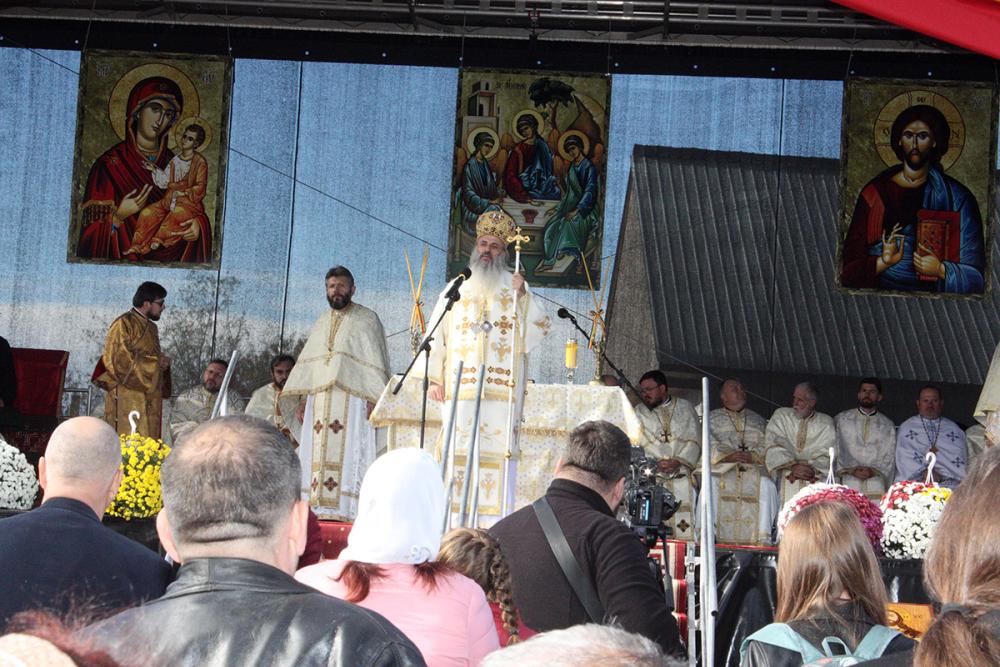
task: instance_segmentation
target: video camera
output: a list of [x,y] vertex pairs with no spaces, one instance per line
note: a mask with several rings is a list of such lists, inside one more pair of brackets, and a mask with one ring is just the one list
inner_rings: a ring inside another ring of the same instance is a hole
[[672,530],[664,524],[679,510],[680,503],[670,491],[657,482],[656,476],[659,460],[646,456],[644,449],[640,447],[632,447],[629,471],[625,479],[625,491],[621,507],[620,519],[629,526],[641,538],[648,548],[652,548],[658,539],[665,538],[672,534]]

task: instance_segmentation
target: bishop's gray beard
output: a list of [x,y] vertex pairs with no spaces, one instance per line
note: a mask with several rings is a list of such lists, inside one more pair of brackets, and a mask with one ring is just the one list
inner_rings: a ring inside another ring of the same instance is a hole
[[509,273],[506,269],[507,255],[506,251],[489,265],[485,265],[479,261],[481,253],[474,249],[470,257],[469,266],[472,273],[466,283],[472,291],[482,294],[492,293],[501,287],[505,278]]

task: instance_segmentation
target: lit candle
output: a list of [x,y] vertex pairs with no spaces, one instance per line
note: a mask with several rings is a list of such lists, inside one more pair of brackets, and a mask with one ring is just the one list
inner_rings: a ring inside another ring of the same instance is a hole
[[567,369],[575,369],[577,366],[577,359],[578,343],[574,338],[567,341],[565,349],[565,365]]

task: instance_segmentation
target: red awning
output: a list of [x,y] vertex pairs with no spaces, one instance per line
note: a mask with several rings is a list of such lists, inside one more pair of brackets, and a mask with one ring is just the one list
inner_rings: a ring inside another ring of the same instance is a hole
[[837,3],[888,22],[1000,60],[1000,0],[833,0]]

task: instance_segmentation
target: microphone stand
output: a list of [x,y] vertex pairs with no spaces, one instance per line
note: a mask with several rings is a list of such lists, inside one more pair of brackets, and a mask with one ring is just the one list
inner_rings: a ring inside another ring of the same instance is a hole
[[[599,349],[601,357],[616,374],[620,381],[624,383],[637,397],[640,393],[624,374],[621,369],[612,362],[608,357],[605,352],[603,344]],[[574,316],[567,312],[565,318],[569,320],[578,331],[587,339],[589,339],[590,334],[581,327]]]
[[422,387],[422,400],[420,436],[420,449],[424,448],[427,402],[429,390],[429,358],[433,336],[445,316],[460,299],[459,288],[465,278],[455,282],[446,294],[447,302],[441,314],[427,333],[403,374],[392,391],[392,395],[398,394],[406,378],[422,354],[424,355],[424,373]]

